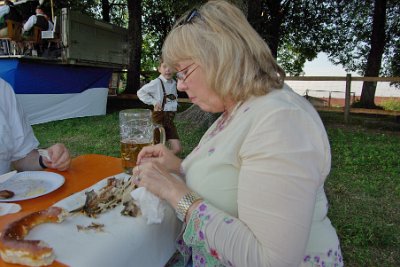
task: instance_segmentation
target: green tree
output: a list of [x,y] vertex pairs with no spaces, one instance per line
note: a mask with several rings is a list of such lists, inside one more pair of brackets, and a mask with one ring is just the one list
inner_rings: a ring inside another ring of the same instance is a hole
[[[328,50],[329,58],[336,64],[342,64],[347,70],[356,72],[363,76],[377,76],[381,75],[396,76],[400,74],[399,70],[400,24],[400,0],[367,0],[362,2],[355,0],[349,0],[347,1],[339,1],[334,18],[334,23],[330,30],[331,35],[335,34],[336,38],[332,40]],[[359,107],[370,108],[375,108],[376,106],[374,102],[376,83],[370,82],[364,82]]]
[[297,75],[301,74],[306,61],[314,59],[320,51],[324,51],[327,47],[325,40],[327,39],[325,26],[330,24],[332,11],[336,7],[332,4],[322,0],[283,0],[248,0],[247,5],[248,20],[256,30],[264,39],[268,44],[271,50],[272,54],[276,57],[287,73],[293,75]]
[[[300,75],[306,61],[314,59],[319,52],[327,52],[332,63],[343,65],[347,71],[356,72],[364,76],[377,76],[381,75],[396,76],[400,75],[400,19],[400,0],[368,0],[364,1],[352,0],[268,0],[248,0],[248,20],[269,45],[273,54],[277,57],[279,62],[290,75]],[[375,108],[374,100],[376,83],[364,82],[360,103],[362,107]]]

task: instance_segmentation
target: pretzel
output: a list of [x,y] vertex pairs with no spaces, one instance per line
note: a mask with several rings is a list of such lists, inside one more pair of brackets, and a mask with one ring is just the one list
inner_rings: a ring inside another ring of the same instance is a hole
[[44,242],[39,240],[24,240],[24,238],[34,226],[44,223],[57,223],[62,222],[68,213],[60,207],[50,207],[47,209],[31,213],[7,225],[0,236],[0,253],[1,257],[5,262],[25,265],[30,266],[42,266],[49,265],[54,261],[55,257],[53,249]]

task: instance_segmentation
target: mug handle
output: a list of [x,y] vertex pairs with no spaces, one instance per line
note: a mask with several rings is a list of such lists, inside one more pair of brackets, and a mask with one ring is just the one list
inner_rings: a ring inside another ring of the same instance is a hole
[[[157,125],[155,129],[155,130],[157,129],[158,130],[160,135],[160,139],[159,143],[163,144],[164,146],[166,143],[166,136],[164,127],[160,126]],[[155,143],[154,140],[153,138],[153,143]]]

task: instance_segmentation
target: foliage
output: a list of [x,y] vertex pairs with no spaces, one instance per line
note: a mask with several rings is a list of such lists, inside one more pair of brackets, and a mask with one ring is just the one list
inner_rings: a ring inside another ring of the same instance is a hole
[[[372,14],[374,1],[370,0],[362,1],[351,0],[347,1],[338,1],[335,11],[332,17],[333,19],[329,34],[337,36],[330,41],[329,52],[329,56],[333,61],[334,64],[341,64],[346,67],[346,71],[353,71],[363,75],[366,69],[367,57],[371,48],[370,40],[372,28]],[[387,38],[381,41],[385,43],[382,67],[380,74],[388,76],[395,76],[399,74],[400,40],[400,22],[398,18],[400,17],[400,0],[394,0],[392,1],[387,1],[385,33]]]
[[200,1],[178,1],[168,0],[164,1],[144,0],[143,3],[143,32],[144,40],[143,42],[142,70],[149,71],[156,69],[161,52],[162,45],[166,37],[176,20],[185,11],[190,7],[197,4]]
[[149,0],[143,2],[143,27],[145,35],[149,37],[149,42],[152,47],[152,53],[154,56],[153,60],[157,60],[159,58],[163,41],[170,30],[174,20],[174,16],[172,8],[172,0],[164,1],[157,1]]
[[[326,1],[318,0],[313,1],[305,0],[282,1],[280,0],[269,1],[265,0],[257,1],[251,0],[246,2],[248,3],[248,18],[250,23],[269,45],[274,55],[277,55],[278,61],[283,67],[288,74],[297,75],[301,74],[305,61],[314,59],[319,52],[325,50],[325,38],[326,32],[323,28],[330,23],[333,6]],[[260,5],[258,10],[256,5]]]
[[[326,190],[330,204],[329,217],[338,232],[346,266],[398,266],[400,259],[400,215],[400,157],[398,151],[400,144],[400,137],[399,132],[384,132],[380,130],[367,129],[362,126],[365,117],[355,118],[351,121],[358,124],[344,126],[342,123],[343,114],[326,112],[321,114],[331,143],[332,159],[332,170],[326,182]],[[36,135],[41,143],[41,147],[46,147],[56,142],[63,142],[68,146],[74,156],[91,153],[98,153],[116,157],[120,157],[118,123],[118,112],[102,116],[78,118],[46,123],[33,126]],[[206,129],[193,129],[184,121],[178,121],[177,125],[184,151],[180,156],[185,157],[197,144]]]
[[286,15],[282,25],[281,36],[279,43],[278,61],[290,75],[300,75],[303,69],[305,62],[313,60],[319,52],[326,50],[326,39],[331,37],[327,35],[325,27],[330,24],[333,6],[323,1],[309,1],[287,1],[287,4],[284,6]]

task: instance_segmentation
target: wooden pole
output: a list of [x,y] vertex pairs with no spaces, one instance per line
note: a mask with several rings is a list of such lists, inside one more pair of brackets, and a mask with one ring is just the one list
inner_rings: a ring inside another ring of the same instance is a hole
[[49,1],[51,2],[51,13],[52,21],[54,24],[54,11],[53,0]]
[[351,88],[351,83],[352,77],[351,79],[351,74],[347,74],[346,76],[346,80],[345,97],[345,103],[344,118],[344,122],[347,123],[349,122],[350,106]]

